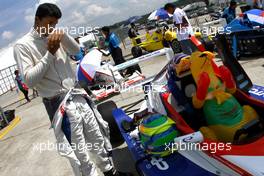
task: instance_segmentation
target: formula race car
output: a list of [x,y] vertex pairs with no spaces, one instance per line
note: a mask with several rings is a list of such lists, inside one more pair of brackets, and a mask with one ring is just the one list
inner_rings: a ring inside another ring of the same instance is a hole
[[[263,175],[264,171],[263,165],[264,159],[264,126],[263,122],[264,112],[264,87],[253,85],[246,73],[237,61],[232,54],[225,36],[220,34],[217,38],[217,45],[224,64],[224,66],[217,66],[213,59],[213,55],[206,51],[193,53],[190,57],[180,53],[171,59],[171,60],[154,79],[143,85],[144,90],[146,97],[140,109],[131,117],[122,110],[117,108],[113,110],[113,116],[115,120],[109,115],[104,117],[109,123],[111,131],[111,137],[117,136],[117,132],[122,135],[130,150],[134,158],[137,171],[140,175],[153,176],[198,175],[202,176],[209,175]],[[108,102],[100,105],[101,113],[105,114],[104,110],[110,111],[117,106],[112,102]],[[193,145],[198,146],[198,149],[186,148]],[[179,144],[186,147],[180,149]]]
[[79,63],[77,67],[76,76],[78,81],[82,86],[86,88],[86,90],[95,100],[99,101],[104,99],[112,95],[119,93],[121,89],[124,89],[137,82],[145,79],[144,75],[138,71],[136,69],[133,74],[126,77],[122,76],[119,71],[128,68],[124,65],[128,63],[125,63],[121,66],[112,66],[111,63],[102,61],[102,52],[101,52],[95,48],[85,55],[85,56]]
[[[131,52],[134,58],[139,57],[143,55],[143,51],[150,52],[156,51],[165,48],[171,48],[175,54],[180,52],[182,51],[181,46],[177,38],[176,32],[171,27],[170,29],[168,25],[164,24],[162,30],[158,29],[152,33],[148,32],[144,35],[139,36],[134,38],[132,38],[132,43],[133,47],[131,48]],[[195,38],[199,40],[200,42],[204,44],[204,43],[212,45],[213,43],[212,39],[213,38],[209,37],[202,36],[202,33],[200,31],[196,31],[192,37],[190,38]]]
[[[126,62],[115,66],[111,65],[111,63],[102,61],[102,52],[95,48],[85,55],[85,56],[79,63],[77,67],[76,76],[78,81],[84,89],[85,87],[87,92],[89,92],[89,95],[93,97],[95,101],[101,101],[108,97],[112,95],[118,94],[123,91],[124,91],[130,87],[145,80],[145,76],[140,72],[138,70],[139,66],[138,63],[146,61],[151,59],[157,56],[160,56],[166,54],[167,58],[170,58],[172,54],[169,49],[165,48],[161,50],[156,51],[134,59],[127,61]],[[134,71],[130,76],[120,74],[127,69]]]
[[173,49],[174,53],[178,53],[181,52],[181,48],[176,36],[176,33],[167,28],[165,29],[164,27],[164,30],[158,29],[151,33],[149,31],[144,35],[139,36],[134,38],[132,38],[132,42],[133,48],[132,46],[131,52],[134,58],[138,57],[142,55],[143,55],[143,50],[148,52],[152,52],[158,50],[159,50],[165,47],[170,47]]

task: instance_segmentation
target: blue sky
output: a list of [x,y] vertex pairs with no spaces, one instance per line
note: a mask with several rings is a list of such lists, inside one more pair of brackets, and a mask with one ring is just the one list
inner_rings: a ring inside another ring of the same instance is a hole
[[[48,2],[53,1],[61,8],[63,15],[62,19],[60,21],[60,26],[67,27],[76,27],[80,26],[87,27],[94,27],[111,24],[128,18],[135,15],[141,15],[154,10],[164,5],[164,4],[170,0],[40,0],[42,2]],[[0,49],[5,48],[13,44],[17,39],[21,37],[28,32],[33,23],[35,11],[39,0],[4,0],[0,0]]]
[[24,19],[25,13],[25,8],[32,6],[36,1],[37,0],[25,0],[27,1],[19,0],[1,0],[0,5],[0,33],[1,37],[0,44],[0,48],[6,47],[6,46],[24,33],[26,29],[30,27],[30,25],[26,23]]

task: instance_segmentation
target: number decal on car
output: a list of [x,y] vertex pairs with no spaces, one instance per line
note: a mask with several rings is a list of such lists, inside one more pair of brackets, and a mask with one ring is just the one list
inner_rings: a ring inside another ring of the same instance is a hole
[[158,159],[154,157],[152,157],[151,162],[152,165],[155,166],[160,170],[168,170],[169,168],[169,167],[168,163],[161,158],[158,158]]
[[248,92],[254,94],[258,96],[263,96],[264,98],[264,91],[260,89],[261,90],[254,88],[253,88]]

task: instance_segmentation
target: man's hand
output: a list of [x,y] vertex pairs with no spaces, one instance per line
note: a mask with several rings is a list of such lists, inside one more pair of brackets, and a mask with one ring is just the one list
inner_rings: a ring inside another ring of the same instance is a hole
[[56,53],[60,46],[60,43],[64,34],[65,33],[61,30],[56,30],[51,34],[49,35],[48,39],[47,48],[50,53],[54,55]]

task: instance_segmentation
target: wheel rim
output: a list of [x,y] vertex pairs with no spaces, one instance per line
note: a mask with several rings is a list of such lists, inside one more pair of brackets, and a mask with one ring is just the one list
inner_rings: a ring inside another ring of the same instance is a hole
[[182,51],[181,50],[180,44],[177,40],[173,40],[172,42],[172,46],[171,46],[174,52],[174,53],[178,53]]

